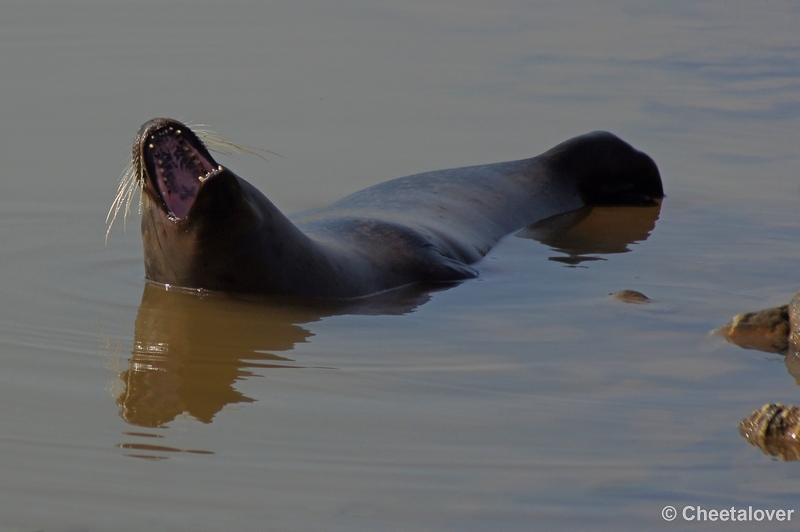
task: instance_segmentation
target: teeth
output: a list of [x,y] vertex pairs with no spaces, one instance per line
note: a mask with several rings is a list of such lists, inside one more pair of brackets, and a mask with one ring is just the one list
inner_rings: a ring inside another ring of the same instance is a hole
[[219,166],[218,167],[210,171],[203,176],[198,176],[198,179],[201,183],[208,179],[214,174],[221,170],[222,168],[223,167]]

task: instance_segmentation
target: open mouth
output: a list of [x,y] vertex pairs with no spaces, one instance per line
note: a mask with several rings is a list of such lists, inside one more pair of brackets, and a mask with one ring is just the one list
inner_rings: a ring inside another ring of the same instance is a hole
[[203,144],[191,130],[177,121],[157,120],[148,124],[141,138],[140,151],[146,173],[159,195],[168,214],[178,221],[186,218],[203,183],[221,171],[222,167],[215,162]]

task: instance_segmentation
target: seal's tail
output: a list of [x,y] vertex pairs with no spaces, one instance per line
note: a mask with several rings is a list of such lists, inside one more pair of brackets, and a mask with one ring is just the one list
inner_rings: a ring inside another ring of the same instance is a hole
[[569,140],[553,148],[544,154],[544,158],[557,175],[572,175],[577,181],[578,190],[588,205],[644,205],[653,204],[664,196],[663,187],[658,169],[654,161],[647,155],[637,150],[613,134],[603,131],[596,131]]

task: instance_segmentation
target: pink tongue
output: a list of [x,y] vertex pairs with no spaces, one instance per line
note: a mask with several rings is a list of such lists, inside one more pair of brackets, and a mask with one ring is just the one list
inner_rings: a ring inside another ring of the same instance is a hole
[[179,219],[185,218],[191,208],[200,186],[201,182],[199,178],[212,170],[213,166],[185,140],[179,137],[165,135],[157,139],[149,151],[155,170],[154,180],[165,203],[171,214]]

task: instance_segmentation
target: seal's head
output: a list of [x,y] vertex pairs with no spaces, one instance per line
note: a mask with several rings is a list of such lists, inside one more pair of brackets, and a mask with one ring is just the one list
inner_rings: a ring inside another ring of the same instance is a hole
[[262,240],[269,240],[290,224],[257,189],[214,160],[209,151],[226,154],[242,152],[260,155],[250,148],[232,144],[199,127],[192,129],[177,120],[156,117],[139,128],[132,150],[132,161],[123,173],[116,198],[109,213],[110,227],[123,207],[126,217],[136,188],[141,190],[140,213],[146,278],[166,285],[232,292],[263,292],[271,290],[253,271],[279,254],[273,249],[277,244],[266,245]]
[[[148,279],[166,284],[187,287],[209,286],[207,282],[197,280],[205,275],[210,260],[202,257],[205,252],[201,242],[220,239],[211,234],[227,230],[232,238],[236,230],[230,226],[231,216],[244,208],[248,211],[237,176],[216,162],[196,133],[184,124],[172,119],[157,118],[146,123],[140,128],[132,148],[132,173],[141,189],[142,235],[144,247],[145,274]],[[239,220],[248,220],[249,216],[240,216]]]
[[[224,153],[253,151],[221,140],[211,133],[201,129],[193,130],[176,120],[157,117],[140,127],[133,145],[131,162],[123,173],[116,198],[109,213],[109,229],[124,205],[125,217],[137,188],[141,190],[140,211],[142,215],[142,235],[144,247],[145,273],[148,279],[166,284],[189,287],[217,287],[217,283],[204,280],[217,275],[216,270],[231,268],[225,263],[226,245],[232,245],[260,222],[254,206],[252,188],[226,168],[218,164],[211,155],[206,143],[213,149]],[[210,246],[204,242],[217,242]]]

